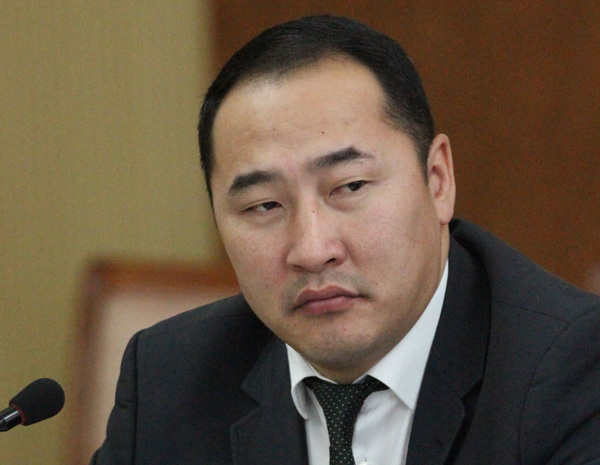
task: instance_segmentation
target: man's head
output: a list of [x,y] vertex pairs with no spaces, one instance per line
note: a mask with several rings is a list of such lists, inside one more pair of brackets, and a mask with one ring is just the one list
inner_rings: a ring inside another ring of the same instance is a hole
[[336,56],[348,57],[368,68],[374,74],[385,94],[384,106],[389,123],[409,135],[415,145],[425,171],[428,150],[434,135],[434,125],[425,93],[418,74],[412,62],[398,43],[381,33],[359,22],[345,18],[329,16],[314,16],[291,21],[264,31],[234,54],[222,69],[208,91],[200,114],[199,139],[202,165],[209,194],[212,202],[211,178],[214,165],[213,126],[216,115],[223,101],[232,89],[241,83],[262,76],[281,77],[321,60]]
[[[407,124],[398,124],[390,115],[389,99],[375,71],[347,53],[331,53],[281,72],[256,73],[238,80],[221,98],[210,124],[210,182],[215,220],[246,300],[260,319],[279,337],[303,355],[317,370],[337,381],[350,382],[372,366],[402,339],[421,315],[439,283],[449,248],[448,225],[454,210],[454,182],[450,147],[447,137],[441,134],[427,143],[426,155]],[[327,25],[347,21],[324,18]]]

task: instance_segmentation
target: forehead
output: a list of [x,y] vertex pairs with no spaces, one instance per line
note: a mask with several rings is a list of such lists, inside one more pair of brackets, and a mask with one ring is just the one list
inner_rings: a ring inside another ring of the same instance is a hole
[[329,58],[294,71],[283,76],[261,76],[238,84],[225,98],[216,116],[213,131],[215,159],[217,163],[220,153],[230,144],[232,134],[242,135],[250,142],[273,136],[273,132],[280,134],[287,130],[292,131],[314,125],[326,131],[329,126],[345,126],[358,118],[380,120],[385,119],[382,90],[374,74],[367,68],[349,58]]
[[236,176],[257,170],[277,170],[292,173],[302,166],[307,167],[315,158],[351,147],[361,152],[375,154],[382,151],[387,141],[398,136],[401,131],[393,127],[386,117],[383,91],[377,79],[369,69],[347,58],[331,58],[294,71],[282,77],[259,77],[242,83],[235,87],[224,100],[216,116],[213,131],[213,147],[214,167],[211,179],[211,187],[216,197],[225,192]]

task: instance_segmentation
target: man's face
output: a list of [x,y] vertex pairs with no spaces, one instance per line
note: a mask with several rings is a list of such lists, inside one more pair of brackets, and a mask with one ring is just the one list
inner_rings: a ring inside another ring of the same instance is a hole
[[403,338],[425,309],[438,284],[447,255],[448,241],[447,224],[452,216],[454,184],[449,143],[445,136],[436,137],[429,155],[427,184],[411,139],[385,121],[382,90],[372,72],[349,59],[329,59],[294,72],[282,79],[262,78],[239,84],[225,99],[214,122],[214,170],[211,182],[216,223],[244,294],[253,311],[277,335],[303,355],[317,370],[335,380],[349,383],[373,365]]

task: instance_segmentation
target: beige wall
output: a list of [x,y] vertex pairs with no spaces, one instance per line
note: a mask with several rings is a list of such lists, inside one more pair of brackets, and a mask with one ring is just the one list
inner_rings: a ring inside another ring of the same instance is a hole
[[0,452],[0,463],[57,464],[66,461],[64,444],[69,416],[69,394],[78,289],[85,260],[100,254],[205,261],[219,253],[201,181],[195,135],[198,106],[210,76],[208,0],[96,1],[8,1],[0,6],[0,322],[0,406],[32,380],[46,375],[62,382],[67,394],[67,407],[58,417],[35,426],[16,428],[5,436]]

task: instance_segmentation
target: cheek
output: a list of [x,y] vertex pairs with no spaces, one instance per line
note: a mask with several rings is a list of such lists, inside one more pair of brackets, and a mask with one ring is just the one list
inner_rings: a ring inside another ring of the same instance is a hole
[[[258,234],[245,231],[240,231],[236,233],[234,228],[224,229],[229,232],[221,236],[228,256],[236,273],[239,282],[246,295],[254,294],[266,288],[281,282],[282,278],[282,252],[276,240],[272,237],[264,233]],[[269,286],[264,285],[270,282]]]
[[402,274],[408,269],[413,268],[424,253],[429,253],[431,239],[429,231],[434,225],[427,203],[417,202],[413,199],[395,198],[391,194],[384,202],[372,204],[360,221],[353,222],[347,229],[351,234],[346,236],[350,247],[353,251],[354,259],[361,269],[373,270],[371,276],[379,277]]
[[372,204],[358,217],[345,226],[347,240],[360,256],[379,259],[386,259],[389,253],[395,254],[400,251],[402,243],[407,240],[410,228],[408,226],[410,214],[397,203],[390,201],[389,202]]

